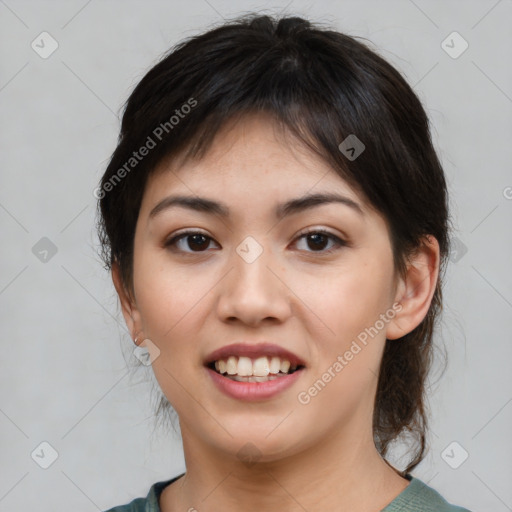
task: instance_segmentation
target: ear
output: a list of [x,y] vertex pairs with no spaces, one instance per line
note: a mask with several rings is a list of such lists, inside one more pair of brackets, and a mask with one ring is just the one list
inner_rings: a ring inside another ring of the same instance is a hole
[[424,239],[422,244],[409,259],[405,277],[400,277],[394,301],[400,303],[401,309],[389,323],[386,332],[386,339],[397,339],[404,336],[416,328],[427,315],[436,287],[438,279],[440,258],[438,240],[429,234]]
[[126,289],[121,276],[121,271],[118,263],[116,262],[112,264],[112,279],[119,298],[124,318],[127,326],[130,331],[133,340],[138,339],[140,344],[144,338],[141,317],[139,310],[137,308],[135,300],[131,293]]

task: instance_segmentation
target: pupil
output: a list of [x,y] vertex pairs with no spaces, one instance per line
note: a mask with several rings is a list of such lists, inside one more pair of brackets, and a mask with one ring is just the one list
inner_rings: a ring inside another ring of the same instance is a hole
[[[313,242],[317,249],[321,249],[325,247],[326,237],[325,235],[319,234],[313,234],[308,236],[310,236],[310,241],[313,240]],[[321,240],[321,239],[323,239],[323,244]]]
[[[206,248],[208,245],[206,236],[199,234],[195,234],[197,235],[193,235],[189,236],[189,242],[188,244],[190,249],[194,249],[194,244],[196,244],[195,246],[196,250],[198,247],[199,249]],[[201,238],[203,243],[201,245]],[[206,243],[206,247],[201,247],[205,245]],[[190,241],[193,240],[192,242]]]

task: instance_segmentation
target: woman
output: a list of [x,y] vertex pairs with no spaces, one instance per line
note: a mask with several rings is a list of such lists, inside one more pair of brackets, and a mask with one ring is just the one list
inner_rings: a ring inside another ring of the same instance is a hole
[[[118,144],[98,189],[102,252],[120,299],[124,318],[137,346],[145,347],[165,399],[158,411],[172,406],[179,418],[186,465],[184,474],[152,486],[147,496],[110,511],[325,511],[466,511],[452,505],[411,473],[425,455],[426,414],[424,388],[432,354],[433,328],[442,304],[441,279],[449,248],[448,201],[444,174],[431,142],[427,117],[416,95],[394,68],[356,39],[316,26],[303,19],[249,15],[181,43],[145,75],[127,101]],[[405,433],[413,437],[409,465],[401,472],[384,459],[391,443]]]

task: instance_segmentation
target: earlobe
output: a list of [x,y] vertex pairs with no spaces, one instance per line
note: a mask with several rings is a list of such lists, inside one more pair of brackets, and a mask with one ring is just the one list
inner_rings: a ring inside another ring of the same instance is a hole
[[440,254],[438,240],[430,235],[425,237],[422,244],[409,259],[406,274],[401,280],[397,289],[395,301],[400,303],[402,308],[388,325],[386,332],[386,339],[399,339],[413,330],[420,324],[427,314],[438,282]]
[[112,277],[113,283],[118,295],[123,315],[127,326],[131,334],[133,340],[137,340],[139,341],[143,339],[141,336],[142,328],[141,318],[134,299],[131,294],[127,291],[121,276],[121,271],[118,263],[115,261],[112,265]]

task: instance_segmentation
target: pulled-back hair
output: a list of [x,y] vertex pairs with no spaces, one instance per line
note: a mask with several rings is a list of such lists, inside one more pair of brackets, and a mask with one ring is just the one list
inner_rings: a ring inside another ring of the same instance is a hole
[[[275,18],[250,14],[181,42],[162,58],[138,83],[125,105],[118,143],[95,194],[98,199],[98,226],[102,257],[108,270],[118,263],[126,290],[133,291],[133,249],[135,228],[147,179],[162,160],[180,154],[187,158],[200,158],[206,153],[219,129],[229,120],[256,112],[268,113],[279,126],[294,136],[322,158],[384,216],[389,225],[395,271],[404,277],[409,256],[424,243],[426,235],[434,235],[440,246],[440,270],[436,289],[427,315],[417,327],[399,340],[387,340],[379,373],[373,419],[374,443],[384,458],[391,443],[402,434],[412,435],[415,445],[406,472],[416,467],[425,455],[427,418],[425,386],[432,359],[434,326],[442,307],[441,281],[449,249],[448,201],[444,174],[432,143],[428,119],[419,99],[397,70],[366,45],[352,37],[297,17]],[[356,159],[350,159],[338,147],[352,133],[366,146]],[[162,401],[158,409],[170,408],[170,403]]]

